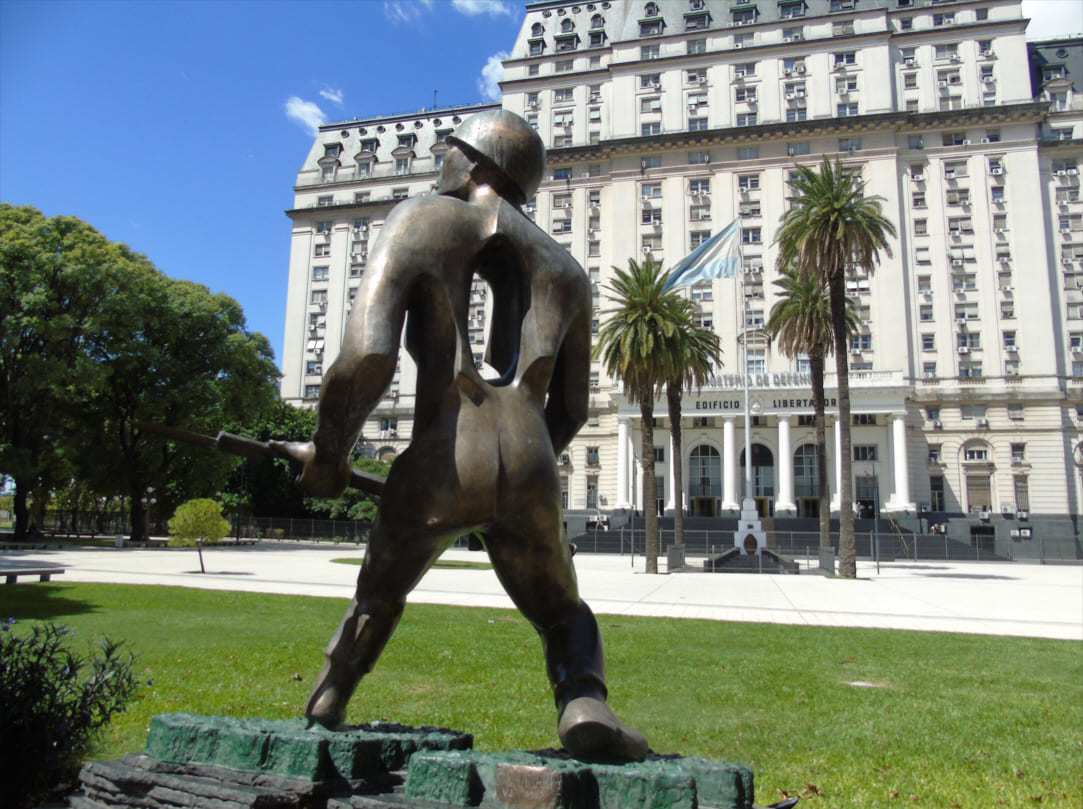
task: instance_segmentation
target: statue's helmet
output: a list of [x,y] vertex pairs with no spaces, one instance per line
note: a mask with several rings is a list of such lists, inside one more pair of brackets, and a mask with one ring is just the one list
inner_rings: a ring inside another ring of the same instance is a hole
[[517,201],[521,204],[532,197],[540,184],[545,166],[545,151],[543,143],[536,131],[521,117],[506,110],[499,109],[480,112],[473,115],[464,122],[447,138],[447,142],[463,149],[474,160],[479,155],[500,172],[523,197]]

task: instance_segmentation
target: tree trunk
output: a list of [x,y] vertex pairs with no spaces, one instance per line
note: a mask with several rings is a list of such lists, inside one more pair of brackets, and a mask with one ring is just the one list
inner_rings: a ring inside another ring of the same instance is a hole
[[670,428],[672,439],[672,451],[671,466],[673,470],[672,488],[675,507],[674,512],[674,544],[683,546],[685,541],[684,530],[684,516],[683,507],[684,499],[682,434],[681,421],[681,411],[682,391],[679,385],[668,384],[667,392],[668,416],[670,420]]
[[642,426],[641,433],[642,495],[645,523],[645,550],[646,572],[655,575],[658,571],[659,542],[658,535],[658,521],[656,499],[656,484],[654,450],[653,407],[653,391],[640,392],[640,405]]
[[838,428],[840,432],[840,477],[839,486],[840,502],[839,575],[845,578],[856,578],[856,542],[854,530],[850,397],[848,381],[848,353],[845,311],[845,272],[841,266],[837,272],[833,272],[829,278],[829,287],[832,323],[834,333],[838,404]]
[[13,508],[15,520],[14,533],[14,539],[18,541],[26,538],[29,526],[28,487],[25,482],[16,478],[16,486],[13,504]]
[[825,360],[824,356],[815,356],[809,355],[815,416],[815,435],[817,450],[817,471],[819,508],[819,546],[826,549],[832,546],[830,531],[830,482],[827,463],[827,444],[826,439],[824,378]]
[[145,506],[143,499],[144,495],[144,488],[140,485],[133,485],[131,490],[129,511],[131,532],[130,539],[133,543],[143,541],[148,538],[147,529],[147,518]]

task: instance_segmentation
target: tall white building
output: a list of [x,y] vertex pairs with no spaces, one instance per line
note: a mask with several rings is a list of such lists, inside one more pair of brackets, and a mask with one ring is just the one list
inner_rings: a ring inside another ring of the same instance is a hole
[[[1080,196],[1083,95],[1073,88],[1083,74],[1083,39],[1027,44],[1019,0],[770,0],[657,0],[650,2],[532,2],[505,68],[503,106],[534,124],[548,147],[548,173],[527,214],[575,257],[594,282],[599,321],[609,304],[605,290],[611,267],[648,254],[670,266],[739,216],[743,249],[743,277],[690,288],[701,321],[720,334],[726,361],[709,387],[685,397],[684,458],[671,457],[663,402],[656,434],[657,503],[642,504],[637,480],[639,413],[598,364],[592,374],[590,419],[561,461],[569,512],[654,507],[706,516],[735,514],[744,488],[744,431],[751,428],[753,493],[765,514],[814,516],[815,449],[806,361],[785,358],[767,342],[761,328],[776,298],[774,230],[786,207],[787,180],[795,165],[817,165],[824,154],[858,173],[899,231],[891,253],[875,271],[849,280],[861,323],[850,358],[856,500],[867,511],[878,508],[905,521],[926,512],[951,520],[953,533],[995,534],[998,547],[1038,530],[1077,537],[1083,499],[1083,206]],[[427,191],[435,179],[446,133],[475,109],[467,107],[323,126],[296,185],[282,394],[288,401],[315,403],[322,371],[336,355],[352,292],[364,272],[364,251],[395,199]],[[412,375],[405,353],[398,382],[364,431],[368,451],[390,455],[405,445],[410,427]],[[471,338],[482,355],[487,314],[484,286],[478,286]],[[677,505],[670,486],[675,462],[684,467],[685,502]],[[753,423],[742,416],[746,359]],[[829,461],[838,476],[837,429]]]

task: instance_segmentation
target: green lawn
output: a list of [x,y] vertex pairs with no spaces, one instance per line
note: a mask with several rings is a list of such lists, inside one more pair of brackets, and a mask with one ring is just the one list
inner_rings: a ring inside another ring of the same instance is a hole
[[[599,616],[607,644],[611,702],[622,717],[648,734],[654,751],[742,761],[755,767],[759,802],[774,802],[784,793],[805,793],[801,806],[836,809],[1054,806],[1075,809],[1083,805],[1083,645],[1075,642],[926,633]],[[95,644],[102,633],[124,640],[137,655],[140,676],[153,682],[103,736],[99,757],[116,757],[142,748],[150,716],[174,711],[282,718],[298,715],[346,601],[172,588],[60,583],[0,586],[0,617],[62,622],[77,630],[81,641]],[[536,635],[516,612],[412,604],[375,672],[367,678],[352,705],[351,721],[380,719],[445,726],[473,733],[479,750],[554,747],[555,717]]]

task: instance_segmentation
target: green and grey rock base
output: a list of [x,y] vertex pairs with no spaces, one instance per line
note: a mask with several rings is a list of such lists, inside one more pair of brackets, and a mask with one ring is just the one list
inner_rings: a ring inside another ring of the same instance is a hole
[[307,727],[303,719],[278,721],[170,714],[153,718],[145,753],[126,756],[122,761],[90,762],[81,770],[81,791],[69,800],[71,809],[181,809],[212,806],[221,809],[449,809],[755,809],[752,770],[746,766],[691,757],[650,755],[644,763],[611,764],[579,762],[560,751],[485,753],[473,751],[471,735],[430,727],[415,728],[389,723],[374,723],[337,732]]

